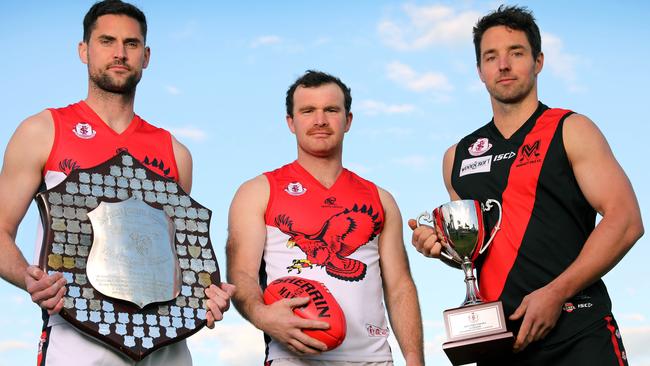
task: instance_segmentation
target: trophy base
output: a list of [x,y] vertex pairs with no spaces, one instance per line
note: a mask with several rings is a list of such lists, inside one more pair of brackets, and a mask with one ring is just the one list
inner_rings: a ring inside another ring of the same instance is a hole
[[514,336],[512,332],[505,332],[507,333],[493,334],[475,338],[471,338],[462,340],[445,342],[442,347],[447,356],[453,365],[462,365],[480,361],[493,359],[501,355],[512,352],[512,348],[514,341]]
[[443,349],[452,363],[458,365],[491,359],[510,352],[514,342],[513,332],[507,331],[502,303],[498,301],[494,301],[445,310],[443,313],[448,341],[443,344]]

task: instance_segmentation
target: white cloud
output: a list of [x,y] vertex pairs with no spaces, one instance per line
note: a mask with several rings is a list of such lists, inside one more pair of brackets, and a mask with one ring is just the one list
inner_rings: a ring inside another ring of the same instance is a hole
[[204,130],[194,127],[190,127],[172,128],[166,127],[167,130],[179,140],[187,139],[199,142],[203,141],[207,138],[207,134]]
[[408,65],[395,61],[387,65],[387,70],[388,78],[394,81],[398,84],[410,90],[418,92],[432,91],[439,92],[445,92],[453,90],[453,87],[445,74],[437,72],[429,72],[419,73],[414,70]]
[[171,85],[167,85],[166,84],[165,89],[169,94],[173,95],[177,95],[181,94],[181,90],[176,87]]
[[10,297],[11,302],[15,304],[20,305],[27,303],[28,296],[15,295]]
[[647,346],[650,339],[650,326],[638,326],[636,327],[619,327],[623,338],[623,342],[629,359],[630,359],[630,364],[639,365],[650,365],[650,348]]
[[257,38],[251,43],[251,47],[254,48],[261,46],[277,44],[282,42],[282,38],[278,36],[274,35],[265,35]]
[[622,321],[628,321],[636,323],[647,321],[645,315],[638,313],[628,313],[626,314],[620,314],[616,317]]
[[549,68],[552,74],[565,82],[570,91],[577,92],[585,89],[578,82],[577,70],[580,65],[586,62],[578,56],[573,54],[567,53],[564,49],[563,41],[559,37],[549,33],[542,33],[542,48],[545,58],[544,65]]
[[25,342],[14,340],[8,340],[0,342],[0,353],[6,352],[9,351],[26,349],[30,349],[34,346]]
[[226,366],[253,365],[261,363],[264,358],[264,351],[265,347],[262,332],[254,327],[249,323],[243,320],[239,323],[229,324],[220,323],[212,330],[206,328],[189,338],[188,343],[191,351],[198,364],[203,364],[199,362],[198,358],[202,357],[209,360],[211,364],[216,364]]
[[379,101],[367,99],[368,100],[363,100],[357,103],[356,109],[368,115],[387,114],[396,114],[407,113],[411,112],[415,109],[414,105],[410,104],[388,104]]
[[365,175],[372,171],[372,169],[366,165],[364,165],[359,163],[349,162],[351,163],[346,162],[344,165],[346,168],[360,175]]
[[472,28],[476,21],[480,18],[481,14],[475,11],[457,11],[451,7],[440,5],[419,6],[411,4],[406,4],[402,8],[409,21],[398,22],[393,20],[386,20],[379,23],[378,31],[382,41],[390,47],[400,50],[409,50],[422,49],[434,45],[465,45],[471,41]]

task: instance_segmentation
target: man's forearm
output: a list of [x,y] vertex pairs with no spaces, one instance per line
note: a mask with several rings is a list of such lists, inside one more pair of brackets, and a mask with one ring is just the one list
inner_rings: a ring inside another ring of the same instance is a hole
[[233,274],[229,280],[238,288],[232,298],[233,303],[240,314],[255,326],[259,328],[258,321],[256,315],[256,308],[263,304],[263,300],[259,284],[254,279],[247,275],[243,275]]
[[23,255],[17,247],[13,239],[6,234],[4,234],[0,240],[0,275],[3,279],[16,286],[24,290],[26,289],[25,280],[25,271],[28,265],[29,265]]
[[387,296],[387,309],[391,325],[403,355],[408,365],[424,365],[422,321],[416,287],[412,281],[402,281],[400,287]]

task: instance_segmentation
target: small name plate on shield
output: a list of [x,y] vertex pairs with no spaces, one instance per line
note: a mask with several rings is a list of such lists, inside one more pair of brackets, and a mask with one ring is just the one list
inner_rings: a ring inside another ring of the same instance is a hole
[[155,350],[193,335],[206,324],[205,288],[220,281],[218,264],[209,236],[211,212],[192,199],[174,182],[150,170],[126,152],[122,152],[94,168],[73,170],[62,183],[36,196],[44,229],[43,245],[40,257],[40,266],[49,273],[61,272],[67,281],[67,290],[60,315],[78,329],[113,347],[138,362]]

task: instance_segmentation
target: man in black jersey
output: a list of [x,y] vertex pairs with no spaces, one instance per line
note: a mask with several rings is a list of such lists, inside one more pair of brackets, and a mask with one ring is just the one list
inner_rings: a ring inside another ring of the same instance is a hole
[[[627,365],[627,359],[616,323],[611,313],[611,303],[601,277],[617,264],[644,232],[637,200],[629,180],[613,155],[606,140],[593,122],[585,116],[565,110],[546,107],[537,98],[537,79],[544,62],[540,33],[531,12],[522,7],[502,6],[481,19],[473,29],[478,73],[490,95],[494,119],[446,151],[443,163],[444,182],[452,200],[473,199],[484,201],[489,198],[499,199],[503,206],[503,223],[486,255],[476,263],[481,293],[490,301],[499,299],[503,302],[510,329],[517,332],[512,354],[504,354],[495,365]],[[413,244],[424,256],[438,258],[441,250],[440,237],[429,226],[416,227],[415,220],[410,220]],[[602,220],[595,226],[596,213],[602,214]]]

